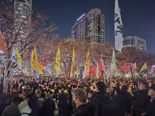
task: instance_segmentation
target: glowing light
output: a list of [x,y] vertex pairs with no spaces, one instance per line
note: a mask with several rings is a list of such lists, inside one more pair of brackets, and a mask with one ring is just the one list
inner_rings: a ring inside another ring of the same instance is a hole
[[86,15],[84,14],[83,14],[75,21],[78,21]]

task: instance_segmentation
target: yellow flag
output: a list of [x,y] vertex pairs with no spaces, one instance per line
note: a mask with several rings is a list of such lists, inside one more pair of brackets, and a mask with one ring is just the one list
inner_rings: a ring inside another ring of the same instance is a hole
[[38,57],[36,47],[34,49],[34,61],[39,62],[38,59]]
[[147,70],[147,63],[145,61],[145,63],[142,67],[140,71],[140,72],[144,72],[142,71]]
[[33,72],[34,69],[34,51],[32,49],[31,58],[31,68]]
[[86,56],[86,74],[89,75],[90,65],[90,54],[89,49]]
[[36,46],[32,52],[31,57],[31,66],[32,70],[36,70],[41,74],[43,74],[43,68],[40,64],[38,60],[38,57],[36,48]]
[[44,74],[43,68],[39,63],[35,63],[35,66],[38,71],[40,74]]
[[75,71],[75,50],[73,46],[72,54],[72,58],[71,71],[71,77],[74,75]]
[[18,49],[16,49],[16,54],[18,65],[21,65],[22,63],[22,58],[20,54]]
[[60,48],[58,46],[58,49],[56,57],[56,62],[54,66],[54,69],[57,71],[60,67],[61,60],[60,62],[61,58]]

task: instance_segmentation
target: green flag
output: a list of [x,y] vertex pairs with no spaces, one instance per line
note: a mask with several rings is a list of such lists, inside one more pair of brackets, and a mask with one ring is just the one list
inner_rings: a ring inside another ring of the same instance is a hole
[[114,72],[116,69],[116,61],[115,50],[113,48],[112,61],[110,67],[111,67],[111,71]]
[[145,63],[142,67],[140,71],[140,72],[144,72],[142,71],[147,70],[147,63],[145,61]]

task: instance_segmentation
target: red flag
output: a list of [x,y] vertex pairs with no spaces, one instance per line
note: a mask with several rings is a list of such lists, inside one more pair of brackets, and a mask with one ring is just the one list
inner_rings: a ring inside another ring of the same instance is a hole
[[4,78],[5,67],[2,67],[1,69],[1,73],[3,76]]
[[89,74],[91,76],[95,76],[96,72],[96,66],[94,65],[90,67]]
[[47,66],[47,62],[45,60],[41,60],[41,63],[39,63],[43,66]]
[[120,66],[120,70],[125,73],[129,72],[130,70],[130,64],[128,63],[124,63]]
[[103,72],[105,67],[104,62],[105,61],[101,58],[100,57],[99,66],[99,78],[103,77]]
[[45,70],[43,70],[43,74],[45,74]]

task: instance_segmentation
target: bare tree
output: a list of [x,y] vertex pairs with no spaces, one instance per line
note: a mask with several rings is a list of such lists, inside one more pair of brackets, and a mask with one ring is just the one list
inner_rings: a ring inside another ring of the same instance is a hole
[[[13,46],[19,42],[20,41],[22,41],[22,47],[20,48],[20,52],[21,52],[33,44],[39,39],[42,39],[49,38],[49,35],[53,35],[57,28],[55,24],[53,22],[49,21],[47,17],[40,14],[35,11],[34,13],[33,11],[31,25],[28,35],[28,36],[21,40],[19,35],[20,29],[20,27],[17,31],[15,28],[14,21],[13,0],[2,0],[0,3],[0,30],[3,35],[5,38],[5,39],[7,50],[11,52]],[[20,26],[22,26],[23,25],[25,20],[24,19]],[[30,14],[26,14],[29,15],[31,15],[31,11]]]
[[[57,35],[56,32],[57,28],[54,22],[50,21],[47,17],[40,14],[36,11],[32,12],[30,12],[26,15],[32,15],[31,25],[30,26],[28,31],[28,35],[24,38],[21,39],[20,32],[21,28],[19,28],[19,29],[15,27],[14,10],[14,0],[1,0],[0,3],[0,31],[3,36],[4,36],[5,40],[6,47],[8,58],[10,59],[13,47],[19,43],[21,43],[21,45],[19,48],[20,53],[22,53],[23,58],[27,58],[29,56],[30,52],[31,49],[36,45],[38,40],[52,38],[49,36]],[[27,19],[25,19],[17,26],[21,26],[25,25],[24,22]]]

